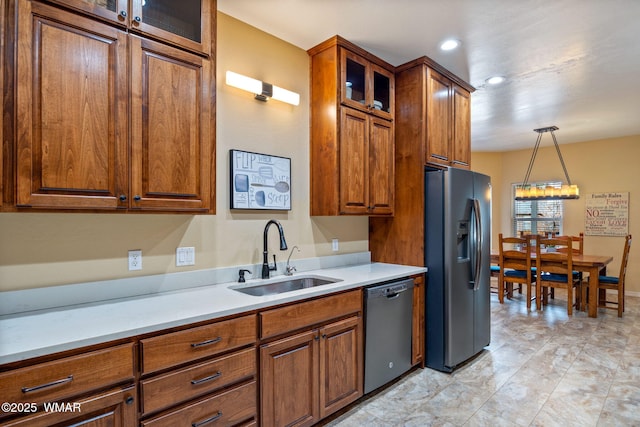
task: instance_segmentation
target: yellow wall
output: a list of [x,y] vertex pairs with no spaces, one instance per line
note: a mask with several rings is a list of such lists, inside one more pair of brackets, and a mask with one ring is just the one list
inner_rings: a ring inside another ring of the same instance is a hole
[[[565,201],[565,217],[562,230],[566,234],[577,234],[584,231],[584,212],[586,195],[590,193],[611,192],[629,192],[629,233],[640,237],[640,221],[635,220],[640,217],[640,204],[636,199],[640,194],[640,168],[637,163],[640,158],[640,135],[626,137],[561,145],[561,151],[572,183],[579,184],[581,199]],[[493,195],[492,248],[497,251],[497,235],[501,232],[506,235],[511,235],[511,185],[522,181],[531,156],[532,149],[495,153],[472,152],[472,169],[492,176]],[[554,147],[550,146],[540,147],[529,181],[561,180],[565,181],[563,171]],[[618,276],[624,239],[620,237],[585,236],[585,252],[615,256],[613,261],[608,267],[608,274]],[[640,295],[640,249],[632,245],[626,280],[626,291]],[[532,148],[535,141],[532,133]],[[561,140],[561,132],[557,136]]]
[[[289,246],[298,245],[302,251],[293,257],[306,258],[337,254],[331,251],[331,238],[340,238],[340,253],[368,251],[368,218],[310,218],[309,213],[309,71],[308,56],[305,51],[218,12],[217,113],[217,214],[213,216],[130,214],[29,213],[0,213],[0,291],[13,290],[126,277],[258,263],[262,261],[262,232],[267,221],[273,217],[282,223]],[[289,157],[292,161],[292,210],[285,212],[238,212],[229,210],[228,149],[239,149]],[[254,100],[251,94],[225,86],[224,79],[226,70],[232,70],[301,93],[300,105],[295,107],[275,101],[264,103]],[[196,266],[175,268],[175,251],[177,246],[194,246],[196,250]],[[143,254],[143,271],[127,271],[127,253],[128,249],[141,249]],[[271,229],[270,247],[282,261],[288,253],[277,251],[277,233]]]

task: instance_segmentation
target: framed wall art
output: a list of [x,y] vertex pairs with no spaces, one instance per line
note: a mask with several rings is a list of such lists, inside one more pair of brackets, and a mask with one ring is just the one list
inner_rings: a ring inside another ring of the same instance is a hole
[[629,192],[607,192],[605,193],[594,193],[586,195],[585,210],[585,235],[592,236],[626,236],[629,232]]
[[291,159],[289,158],[231,149],[229,154],[230,162],[230,209],[273,210],[291,210]]

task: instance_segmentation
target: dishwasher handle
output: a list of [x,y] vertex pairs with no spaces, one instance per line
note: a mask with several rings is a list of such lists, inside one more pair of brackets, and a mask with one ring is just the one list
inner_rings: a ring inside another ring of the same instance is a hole
[[390,299],[395,299],[399,297],[401,293],[405,292],[408,289],[406,288],[399,290],[395,290],[391,292],[389,292],[386,296],[387,299],[392,300]]
[[412,281],[408,280],[403,282],[381,285],[374,287],[370,288],[366,288],[366,294],[367,298],[385,298],[390,300],[399,297],[401,293],[413,288]]

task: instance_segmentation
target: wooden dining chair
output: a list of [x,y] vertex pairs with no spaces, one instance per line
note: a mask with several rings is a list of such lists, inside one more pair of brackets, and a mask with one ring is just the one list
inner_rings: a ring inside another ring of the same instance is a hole
[[[631,235],[625,236],[625,242],[622,256],[620,269],[618,277],[600,275],[598,278],[598,291],[599,296],[598,303],[598,307],[617,310],[618,317],[622,317],[624,309],[625,280],[627,267],[632,239]],[[586,301],[588,282],[584,282],[582,288],[582,301]],[[617,291],[616,300],[611,300],[607,299],[607,290]]]
[[[556,238],[567,238],[571,239],[571,246],[567,247],[558,247],[556,251],[562,252],[566,252],[570,249],[573,254],[584,254],[584,233],[580,232],[577,236],[570,235],[562,236],[553,236]],[[581,272],[574,272],[575,275],[576,273],[581,281],[583,276]],[[552,287],[550,294],[551,298],[554,299],[554,290]]]
[[[490,288],[490,292],[493,293],[498,293],[497,280],[499,277],[500,272],[500,268],[499,265],[490,265],[490,278],[496,278],[496,280],[491,280]],[[496,286],[493,286],[495,282]]]
[[[572,240],[568,237],[557,237],[551,238],[539,237],[536,242],[536,269],[538,297],[545,306],[548,302],[548,289],[565,289],[567,292],[567,314],[572,316],[574,304],[579,308],[581,307],[581,282],[577,273],[573,269],[573,251],[568,249],[572,247]],[[575,294],[576,303],[574,303],[574,288],[578,288]],[[555,251],[549,251],[548,247],[555,247]],[[557,250],[562,248],[568,248],[565,250]],[[542,249],[547,247],[547,251]]]
[[[535,275],[532,271],[533,266],[532,255],[532,247],[530,238],[511,237],[504,237],[499,233],[499,263],[500,269],[498,279],[498,295],[500,303],[504,303],[504,296],[506,288],[508,297],[512,297],[513,287],[514,283],[521,284],[526,288],[527,308],[531,309],[531,302],[538,293],[532,291],[532,286],[535,286],[536,279]],[[539,307],[539,301],[536,306]]]
[[578,236],[556,236],[556,238],[567,238],[567,237],[571,239],[571,246],[567,247],[559,247],[558,250],[560,252],[567,252],[570,247],[573,254],[584,254],[584,233],[580,232]]

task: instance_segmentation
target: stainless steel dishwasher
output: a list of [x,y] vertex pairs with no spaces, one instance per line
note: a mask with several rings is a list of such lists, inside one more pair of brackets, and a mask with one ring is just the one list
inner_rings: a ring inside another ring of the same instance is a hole
[[412,298],[413,279],[405,279],[364,289],[365,307],[365,353],[364,392],[368,393],[392,380],[407,371],[411,366]]

